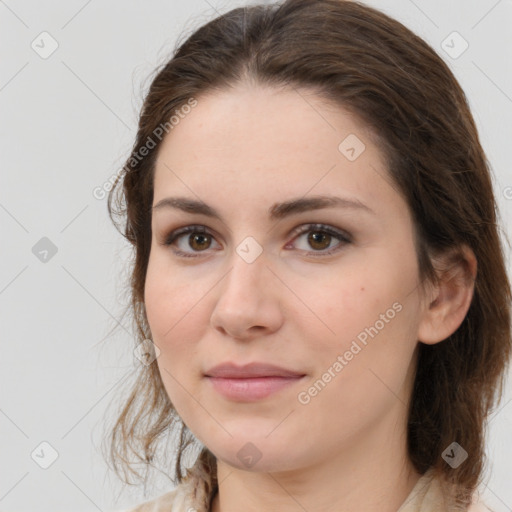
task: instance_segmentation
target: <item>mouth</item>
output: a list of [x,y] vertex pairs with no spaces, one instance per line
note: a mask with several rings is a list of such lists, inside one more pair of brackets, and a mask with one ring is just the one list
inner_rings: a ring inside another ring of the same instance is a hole
[[254,401],[263,399],[297,383],[305,377],[305,373],[267,363],[261,362],[254,362],[243,365],[238,365],[233,362],[226,362],[212,368],[205,373],[205,377],[216,392],[233,401]]
[[240,378],[218,377],[206,376],[206,378],[211,384],[214,390],[230,400],[250,402],[260,400],[291,386],[297,383],[303,379],[306,375],[296,375],[291,377],[275,376],[264,376]]

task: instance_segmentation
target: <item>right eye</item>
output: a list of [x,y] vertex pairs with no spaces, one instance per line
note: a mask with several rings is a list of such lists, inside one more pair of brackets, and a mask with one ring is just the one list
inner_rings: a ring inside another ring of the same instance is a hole
[[[171,232],[165,239],[162,245],[169,246],[176,246],[178,241],[178,249],[171,248],[172,250],[177,256],[184,257],[196,257],[200,255],[193,252],[199,253],[204,252],[210,248],[211,242],[214,238],[212,234],[203,226],[199,225],[191,225]],[[185,250],[188,247],[193,249],[192,253]],[[183,242],[180,248],[179,242]],[[187,233],[189,237],[184,237]]]

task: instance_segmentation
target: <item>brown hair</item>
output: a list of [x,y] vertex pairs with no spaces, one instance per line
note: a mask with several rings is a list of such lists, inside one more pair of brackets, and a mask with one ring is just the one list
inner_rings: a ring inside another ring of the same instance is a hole
[[[448,339],[433,345],[419,344],[417,368],[408,419],[408,453],[419,474],[431,467],[447,482],[455,486],[458,502],[466,504],[483,475],[485,427],[488,414],[502,396],[504,377],[511,351],[511,291],[498,230],[497,211],[489,168],[465,95],[448,66],[426,42],[391,17],[358,2],[339,0],[287,0],[279,4],[244,7],[231,10],[199,28],[175,50],[173,57],[156,73],[143,104],[135,145],[108,199],[109,214],[116,225],[115,216],[123,217],[123,235],[136,250],[131,277],[131,310],[137,331],[136,344],[151,336],[143,303],[145,278],[151,243],[151,212],[155,163],[161,140],[154,136],[156,128],[165,124],[177,110],[203,93],[229,89],[244,80],[276,87],[307,88],[358,116],[379,138],[393,184],[407,201],[414,223],[421,282],[436,283],[437,276],[432,257],[450,250],[456,258],[463,243],[474,252],[478,263],[473,299],[463,323]],[[130,455],[147,464],[153,462],[158,439],[181,423],[180,441],[175,468],[178,483],[182,481],[181,459],[186,447],[195,439],[178,416],[165,391],[156,363],[142,368],[110,435],[110,457],[117,472],[117,463],[139,476],[130,466]],[[454,440],[468,452],[468,460],[453,470],[440,455]],[[204,447],[199,456],[207,470],[215,470],[214,456]],[[140,150],[151,139],[157,144],[141,159]]]

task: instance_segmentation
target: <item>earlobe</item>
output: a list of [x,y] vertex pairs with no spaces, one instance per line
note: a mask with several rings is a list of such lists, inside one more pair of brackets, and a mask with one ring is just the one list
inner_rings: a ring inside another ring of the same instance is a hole
[[433,262],[440,281],[434,287],[429,299],[423,306],[422,317],[418,329],[418,340],[426,344],[433,344],[443,341],[456,331],[463,321],[469,309],[474,293],[474,286],[477,270],[477,260],[472,250],[468,246],[463,245],[444,254]]

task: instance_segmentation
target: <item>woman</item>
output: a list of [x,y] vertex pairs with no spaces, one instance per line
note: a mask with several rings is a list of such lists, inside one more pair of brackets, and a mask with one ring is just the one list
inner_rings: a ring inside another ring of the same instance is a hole
[[[138,331],[138,351],[147,350],[138,380],[113,429],[110,449],[115,468],[136,473],[128,464],[131,453],[147,464],[154,462],[161,434],[181,428],[176,463],[176,489],[132,511],[170,511],[417,511],[486,510],[475,492],[484,471],[484,421],[500,396],[511,347],[510,314],[511,292],[495,215],[495,202],[489,170],[463,91],[442,59],[422,40],[398,22],[363,4],[340,0],[287,0],[283,4],[235,9],[204,25],[187,39],[154,78],[144,103],[134,148],[109,199],[109,213],[124,216],[123,235],[135,246],[131,302]],[[190,443],[202,450],[183,476],[181,459]]]

